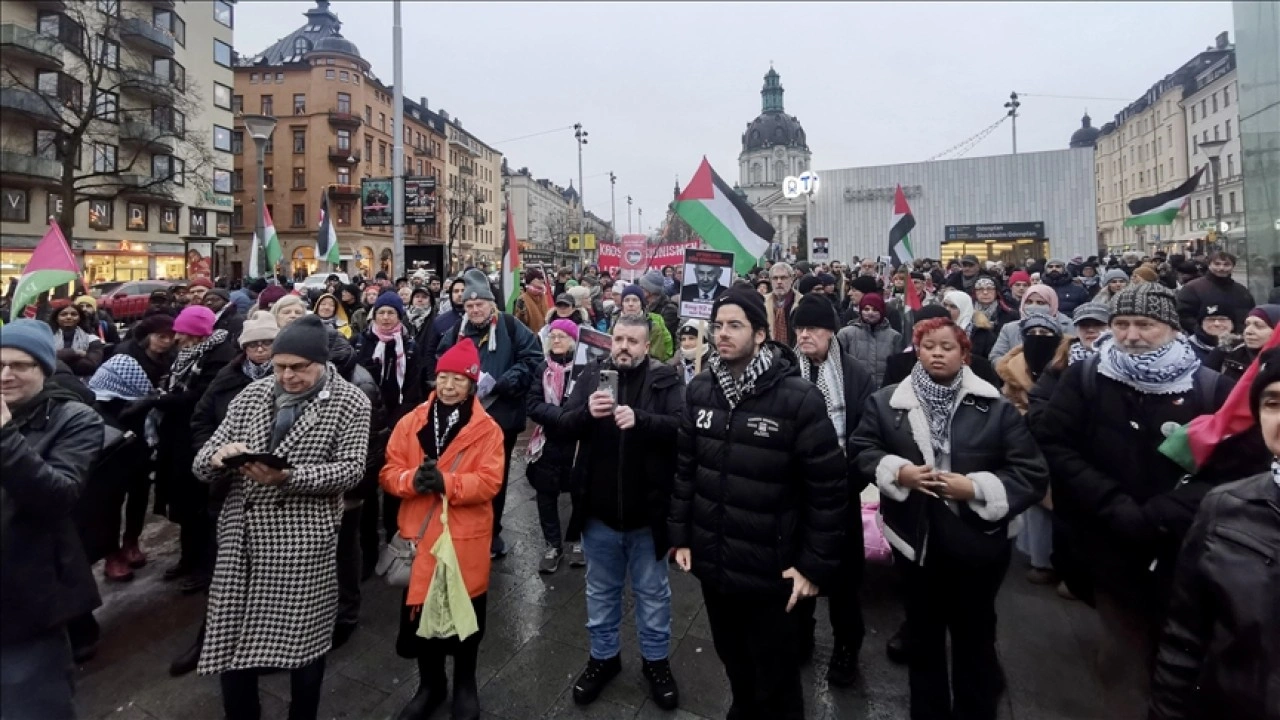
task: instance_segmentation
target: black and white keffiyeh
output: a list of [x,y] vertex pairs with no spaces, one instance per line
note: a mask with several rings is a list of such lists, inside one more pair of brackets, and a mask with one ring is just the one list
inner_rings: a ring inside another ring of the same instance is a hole
[[1273,460],[1273,461],[1271,468],[1271,473],[1273,481],[1280,487],[1280,459]]
[[1068,366],[1076,363],[1087,358],[1092,355],[1096,354],[1097,350],[1086,348],[1083,342],[1077,341],[1070,344],[1068,355]]
[[1129,354],[1110,337],[1099,340],[1095,345],[1100,355],[1099,371],[1102,375],[1127,385],[1145,394],[1164,395],[1185,393],[1192,389],[1195,375],[1201,363],[1192,346],[1183,336],[1179,335],[1176,339],[1157,349],[1142,354]]
[[226,330],[219,329],[200,343],[180,350],[173,364],[166,389],[171,390],[184,386],[191,376],[198,374],[201,360],[207,352],[224,342],[228,339],[229,335]]
[[765,345],[756,354],[743,372],[741,379],[734,379],[727,366],[716,352],[711,355],[708,365],[726,397],[731,409],[736,408],[743,399],[754,392],[756,380],[772,366],[774,350]]
[[[844,402],[843,371],[837,349],[833,348],[822,363],[815,363],[796,350],[797,355],[800,359],[799,368],[803,378],[815,384],[821,392],[837,433],[837,437],[843,447],[845,436],[845,424],[846,410]],[[832,345],[836,344],[833,338]]]
[[960,390],[963,379],[963,370],[946,386],[935,381],[918,361],[913,368],[910,378],[913,389],[921,405],[929,424],[932,445],[937,456],[950,452],[950,421]]

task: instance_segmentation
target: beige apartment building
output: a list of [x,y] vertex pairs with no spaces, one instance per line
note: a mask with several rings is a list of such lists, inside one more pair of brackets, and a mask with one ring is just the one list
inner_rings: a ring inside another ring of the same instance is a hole
[[446,240],[453,239],[451,263],[454,271],[470,266],[495,267],[500,263],[503,239],[503,219],[505,211],[501,168],[503,155],[464,129],[460,120],[441,108],[438,115],[444,120],[447,137],[447,179],[443,192],[444,203],[451,219]]
[[1113,252],[1136,251],[1149,254],[1158,250],[1182,253],[1192,249],[1197,236],[1188,212],[1181,214],[1173,226],[1123,227],[1124,220],[1129,217],[1128,204],[1131,200],[1169,190],[1185,182],[1194,170],[1190,158],[1184,99],[1196,90],[1196,76],[1230,51],[1220,46],[1209,48],[1154,85],[1140,98],[1116,115],[1115,119],[1102,127],[1095,146],[1095,172],[1097,203],[1098,245]]
[[[236,5],[228,0],[182,3],[167,0],[5,0],[0,15],[0,61],[8,71],[0,77],[0,280],[6,284],[21,273],[52,215],[59,217],[88,283],[154,278],[181,278],[217,274],[230,246],[231,212],[233,45]],[[75,145],[69,138],[80,127],[84,139]]]
[[[340,35],[341,22],[325,0],[305,12],[306,23],[255,56],[242,58],[236,67],[233,105],[237,114],[273,115],[278,121],[265,150],[265,202],[281,242],[284,261],[294,276],[318,271],[315,248],[322,195],[326,194],[335,226],[344,271],[370,278],[380,270],[393,275],[392,226],[382,203],[362,207],[362,179],[391,178],[394,160],[393,89],[380,82],[355,45]],[[449,219],[438,179],[445,177],[446,138],[444,120],[425,106],[405,98],[405,172],[412,176],[437,178],[436,223],[405,227],[406,247],[443,244]],[[235,203],[232,218],[236,251],[234,275],[244,275],[256,219],[256,150],[238,118],[233,136]],[[383,191],[390,196],[389,180]]]

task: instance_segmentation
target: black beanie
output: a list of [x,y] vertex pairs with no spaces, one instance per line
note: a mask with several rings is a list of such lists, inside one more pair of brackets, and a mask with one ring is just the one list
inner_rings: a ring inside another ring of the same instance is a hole
[[1262,353],[1258,360],[1259,368],[1250,387],[1249,397],[1250,409],[1255,422],[1258,421],[1261,397],[1267,386],[1280,381],[1280,349],[1271,349]]
[[711,322],[715,323],[720,308],[726,305],[735,305],[741,307],[753,330],[768,329],[768,318],[765,308],[763,297],[753,289],[730,288],[718,297],[713,303],[711,317]]
[[864,294],[877,293],[881,291],[880,283],[879,279],[873,276],[863,275],[854,279],[850,286]]
[[821,285],[821,281],[814,275],[805,275],[798,280],[796,284],[797,291],[802,295],[808,294]]
[[792,327],[797,328],[807,327],[812,328],[821,328],[836,332],[839,328],[839,322],[833,305],[825,296],[809,295],[802,295],[796,303],[792,312],[790,323]]
[[318,316],[306,315],[290,324],[279,332],[272,344],[273,355],[288,354],[295,355],[317,363],[327,363],[330,359],[328,331]]

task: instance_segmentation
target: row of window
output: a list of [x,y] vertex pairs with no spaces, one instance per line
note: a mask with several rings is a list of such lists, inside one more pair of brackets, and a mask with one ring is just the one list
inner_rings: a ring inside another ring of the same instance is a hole
[[[1228,141],[1232,140],[1232,120],[1226,120],[1224,124],[1225,126],[1225,137],[1220,137],[1220,126],[1216,124],[1213,128],[1213,140],[1216,141],[1222,139]],[[1199,137],[1192,135],[1193,147],[1193,155],[1198,154],[1200,142],[1209,142],[1209,130],[1206,128]]]
[[[1219,93],[1214,92],[1207,98],[1201,99],[1199,106],[1199,117],[1202,119],[1208,117],[1211,108],[1212,113],[1218,112],[1219,106],[1218,97]],[[1230,93],[1230,84],[1221,90],[1223,108],[1229,107],[1231,102]],[[1196,103],[1190,104],[1191,120],[1193,123],[1197,121],[1196,108]]]
[[[153,205],[142,202],[125,201],[124,230],[145,232],[150,230],[154,206],[157,231],[164,234],[179,234],[179,220],[182,206],[168,205]],[[218,237],[230,236],[232,225],[239,226],[240,222],[234,222],[233,214],[194,208],[189,208],[189,235],[203,237],[211,237],[215,234],[209,232],[209,215],[214,216],[214,231]],[[0,206],[0,222],[26,223],[31,221],[31,190],[6,188],[3,192],[3,202]],[[89,226],[92,230],[105,231],[114,229],[116,201],[91,199],[87,203]],[[45,193],[46,211],[42,217],[60,216],[63,208],[62,196],[57,191],[49,191]]]
[[[1195,203],[1195,213],[1192,219],[1203,219],[1207,217],[1213,218],[1217,216],[1214,210],[1214,203],[1212,198],[1208,198],[1203,200],[1197,199]],[[1236,192],[1228,192],[1225,214],[1235,214],[1237,210]]]
[[[227,0],[213,0],[212,9],[214,20],[229,28],[234,28],[234,9],[232,3]],[[97,0],[97,9],[103,13],[115,17],[120,17],[120,0]]]

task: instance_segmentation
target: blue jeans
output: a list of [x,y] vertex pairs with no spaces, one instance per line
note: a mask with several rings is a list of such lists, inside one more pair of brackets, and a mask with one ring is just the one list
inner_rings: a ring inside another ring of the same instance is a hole
[[609,659],[619,654],[624,582],[629,571],[635,608],[635,620],[642,657],[650,662],[667,659],[669,652],[671,621],[671,593],[668,578],[668,564],[664,558],[655,559],[655,547],[651,531],[647,528],[626,532],[618,532],[593,517],[587,521],[582,540],[587,563],[586,576],[586,595],[591,657],[601,660]]

